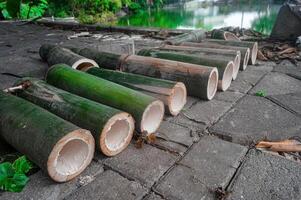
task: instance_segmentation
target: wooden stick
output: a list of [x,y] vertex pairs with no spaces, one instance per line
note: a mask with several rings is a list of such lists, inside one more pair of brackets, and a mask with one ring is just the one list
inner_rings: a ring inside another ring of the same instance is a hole
[[164,106],[163,102],[145,94],[106,80],[83,72],[71,69],[69,66],[62,64],[58,64],[50,68],[47,73],[46,78],[47,82],[62,89],[81,96],[127,112],[133,116],[136,122],[136,129],[141,132],[147,134],[154,133],[159,127],[164,115]]
[[179,45],[181,46],[186,46],[204,48],[221,49],[225,49],[239,51],[241,52],[241,56],[242,58],[240,64],[240,70],[245,70],[247,66],[249,60],[250,50],[249,48],[243,47],[231,46],[227,46],[219,44],[208,42],[195,43],[189,42],[184,42]]
[[31,103],[22,99],[0,91],[0,115],[1,129],[0,134],[6,141],[20,152],[25,155],[47,173],[54,181],[61,182],[65,182],[70,180],[79,175],[89,164],[91,162],[94,155],[95,143],[92,135],[88,130],[82,129]]
[[137,54],[139,55],[171,60],[194,64],[207,66],[212,67],[216,67],[218,70],[219,78],[218,85],[218,89],[222,91],[226,91],[230,86],[232,80],[233,74],[233,69],[234,65],[232,61],[228,58],[219,58],[204,56],[198,55],[200,56],[191,55],[180,52],[171,52],[162,50],[154,49],[141,49]]
[[161,100],[164,103],[166,112],[174,116],[176,116],[182,109],[186,103],[186,99],[187,93],[185,85],[181,82],[170,81],[168,80],[158,79],[140,75],[123,72],[112,70],[108,70],[95,67],[92,67],[85,70],[88,73],[96,76],[119,84],[132,89],[137,90],[141,92],[149,95]]
[[92,132],[98,149],[108,156],[112,156],[116,155],[125,149],[130,142],[133,135],[134,127],[134,121],[130,114],[124,112],[102,104],[92,101],[70,93],[52,86],[41,80],[30,78],[23,78],[22,80],[17,82],[17,84],[30,83],[30,86],[23,90],[17,92],[17,95],[31,102],[44,108],[60,117]]

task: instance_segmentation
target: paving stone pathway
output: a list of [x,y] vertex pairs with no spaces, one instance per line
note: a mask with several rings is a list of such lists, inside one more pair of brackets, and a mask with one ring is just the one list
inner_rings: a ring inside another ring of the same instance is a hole
[[[226,199],[236,200],[240,199],[249,200],[282,199],[301,200],[301,163],[281,156],[257,150],[252,147],[257,141],[265,139],[273,140],[286,139],[295,136],[301,136],[301,63],[293,64],[288,61],[284,61],[277,65],[272,62],[259,62],[253,66],[248,66],[247,70],[240,72],[237,79],[232,84],[228,91],[218,93],[212,101],[202,101],[190,96],[183,111],[176,117],[166,116],[157,134],[157,139],[154,144],[146,144],[139,150],[132,144],[122,153],[115,157],[107,158],[97,152],[94,160],[82,175],[67,183],[57,184],[51,181],[41,170],[30,176],[30,181],[21,193],[0,192],[0,199],[11,200],[17,199],[44,200],[64,199],[69,200],[93,199],[106,200],[174,200]],[[11,23],[0,23],[0,90],[12,85],[19,76],[33,76],[42,79],[48,66],[39,59],[38,50],[42,43],[53,43],[71,45],[82,45],[120,53],[127,53],[146,46],[155,46],[159,41],[144,38],[136,35],[130,36],[119,33],[97,33],[109,36],[105,42],[97,37],[82,37],[70,39],[74,32],[55,29],[34,25],[17,26]],[[4,158],[8,154],[15,151],[0,139],[0,158]],[[259,97],[255,95],[258,90],[265,91],[266,97]],[[133,40],[135,40],[135,49],[133,45]]]

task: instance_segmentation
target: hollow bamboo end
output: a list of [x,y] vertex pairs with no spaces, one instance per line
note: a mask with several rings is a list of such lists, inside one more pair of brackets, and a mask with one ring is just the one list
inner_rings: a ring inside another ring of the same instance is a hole
[[257,54],[258,50],[258,44],[259,43],[255,42],[252,48],[250,63],[253,65],[256,63]]
[[168,106],[170,114],[174,116],[178,115],[185,105],[187,100],[187,92],[186,87],[182,82],[178,82],[174,87],[172,90],[170,97],[169,95]]
[[134,128],[135,128],[134,121],[134,120],[130,114],[123,112],[118,114],[117,114],[110,118],[102,130],[99,142],[100,150],[107,156],[114,156],[118,154],[124,150],[129,144],[133,136]]
[[222,78],[222,80],[219,80],[218,85],[218,89],[222,91],[226,91],[230,86],[232,81],[233,75],[233,69],[234,65],[232,61],[230,61],[225,68],[224,71]]
[[154,101],[149,105],[148,105],[143,114],[141,122],[141,132],[146,133],[147,135],[155,132],[159,127],[163,119],[164,113],[164,105],[162,101],[158,100],[155,101]]
[[218,82],[218,73],[217,68],[213,68],[211,72],[210,73],[208,81],[207,90],[207,99],[210,100],[215,96],[217,90]]
[[241,59],[241,55],[240,51],[238,51],[236,56],[233,62],[233,75],[232,79],[235,80],[237,78],[240,66]]
[[228,31],[224,32],[224,39],[227,41],[240,41],[240,39],[234,34],[230,32],[226,32]]
[[56,143],[48,158],[47,165],[48,174],[54,181],[59,182],[65,182],[70,180],[74,178],[80,174],[90,163],[94,155],[95,143],[94,139],[90,132],[86,130],[82,129],[78,129],[69,133],[61,139]]
[[81,59],[75,62],[71,67],[74,69],[75,69],[79,70],[84,71],[88,68],[93,67],[99,67],[97,63],[93,60],[85,58],[83,59]]
[[251,49],[247,48],[244,58],[243,63],[243,65],[241,69],[244,70],[246,69],[250,58],[250,50]]

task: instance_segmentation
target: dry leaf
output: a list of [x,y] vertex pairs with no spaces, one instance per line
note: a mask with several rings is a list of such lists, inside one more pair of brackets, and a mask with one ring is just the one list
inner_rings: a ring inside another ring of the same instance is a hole
[[268,60],[263,54],[260,50],[258,50],[257,57],[259,60],[266,61]]
[[278,52],[278,55],[286,54],[295,53],[296,52],[296,48],[291,47],[289,48],[288,48],[280,52]]

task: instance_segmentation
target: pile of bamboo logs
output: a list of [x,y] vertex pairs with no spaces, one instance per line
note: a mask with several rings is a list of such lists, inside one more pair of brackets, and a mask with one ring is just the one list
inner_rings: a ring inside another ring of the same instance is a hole
[[47,44],[41,46],[39,53],[42,59],[47,62],[50,67],[44,81],[28,77],[18,80],[13,88],[9,88],[6,92],[0,91],[0,136],[44,170],[54,181],[63,182],[70,180],[80,174],[89,164],[92,160],[95,148],[107,156],[115,156],[124,150],[130,143],[135,129],[139,134],[149,135],[156,132],[161,123],[165,113],[174,116],[178,115],[184,106],[188,95],[207,100],[214,98],[217,90],[226,91],[237,77],[239,69],[245,70],[248,64],[255,64],[257,52],[257,42],[242,42],[234,36],[226,32],[215,31],[212,35],[213,39],[206,39],[205,31],[194,31],[168,39],[160,46],[155,48],[141,49],[134,55],[110,53],[86,48],[65,47]]

